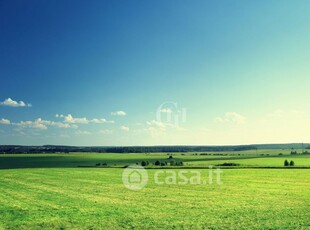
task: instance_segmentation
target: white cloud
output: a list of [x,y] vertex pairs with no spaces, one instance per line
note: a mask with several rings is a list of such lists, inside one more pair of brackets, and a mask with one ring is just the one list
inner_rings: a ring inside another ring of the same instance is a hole
[[80,118],[75,118],[70,114],[66,115],[68,116],[64,116],[64,122],[69,123],[76,124],[74,123],[83,124],[88,124],[89,122],[87,118],[86,117]]
[[120,128],[123,132],[124,131],[128,132],[129,131],[129,127],[125,126],[121,126]]
[[2,102],[0,102],[0,105],[4,106],[17,107],[31,107],[32,105],[30,103],[26,103],[22,101],[17,102],[17,101],[12,100],[11,98],[8,98],[6,99]]
[[168,125],[160,121],[154,120],[150,121],[148,121],[146,122],[148,127],[144,130],[147,131],[152,137],[156,137],[164,135],[168,126]]
[[19,127],[20,128],[31,128],[45,130],[47,129],[47,125],[49,124],[49,121],[41,120],[43,119],[39,118],[34,121],[21,121],[18,123],[13,123],[13,125],[15,125]]
[[215,122],[220,123],[228,123],[241,124],[245,123],[245,117],[235,112],[228,112],[222,117],[217,117],[215,118]]
[[70,128],[77,129],[78,127],[77,125],[73,124],[68,124],[60,122],[51,122],[51,124],[49,125],[54,126],[60,128]]
[[95,118],[90,121],[93,123],[98,123],[96,124],[105,123],[114,123],[113,119],[112,121],[111,119],[110,121],[103,118],[99,119]]
[[154,120],[150,121],[147,121],[147,124],[149,127],[158,129],[162,131],[165,131],[167,126],[167,125],[160,121]]
[[21,121],[17,123],[13,123],[11,124],[17,126],[22,129],[25,128],[31,128],[44,130],[48,129],[48,126],[51,126],[59,128],[74,128],[74,129],[78,128],[78,126],[73,124],[68,124],[60,122],[56,122],[52,121],[44,120],[40,118],[37,119],[33,121]]
[[84,131],[78,130],[74,133],[77,135],[91,135],[92,133],[88,131]]
[[126,112],[122,111],[114,111],[116,112],[111,112],[111,115],[120,116],[125,116],[126,114]]
[[170,131],[174,131],[172,132],[179,131],[184,131],[186,130],[182,127],[171,123],[164,123],[160,121],[156,120],[146,121],[147,126],[148,127],[144,130],[148,132],[153,136],[159,136],[164,134]]
[[8,125],[11,124],[10,120],[6,119],[2,119],[4,118],[0,119],[0,124]]
[[160,110],[160,112],[165,113],[172,113],[173,111],[169,108],[164,108]]
[[108,129],[104,130],[100,130],[99,133],[102,134],[106,134],[104,135],[111,134],[114,132],[111,130],[106,130]]
[[114,123],[114,121],[112,120],[107,120],[103,118],[97,118],[91,119],[91,120],[85,117],[79,118],[74,117],[70,114],[66,115],[68,116],[60,115],[56,114],[56,117],[64,117],[64,121],[65,123],[76,124],[83,124],[94,123],[98,124],[107,123]]

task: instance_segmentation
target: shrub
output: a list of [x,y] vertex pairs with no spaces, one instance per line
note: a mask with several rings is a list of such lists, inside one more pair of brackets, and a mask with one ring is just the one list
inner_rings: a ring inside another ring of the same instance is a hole
[[291,160],[290,162],[290,166],[294,166],[295,165],[294,161]]
[[156,166],[160,166],[161,164],[161,162],[157,160],[154,164]]
[[146,165],[147,167],[147,163],[144,161],[142,161],[141,164],[141,166],[145,167]]
[[217,166],[240,166],[240,164],[236,163],[225,163],[216,165]]
[[289,163],[286,159],[284,162],[284,166],[289,166]]

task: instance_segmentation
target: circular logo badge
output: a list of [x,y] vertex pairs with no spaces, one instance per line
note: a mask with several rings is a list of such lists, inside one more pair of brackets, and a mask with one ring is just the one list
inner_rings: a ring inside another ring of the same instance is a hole
[[148,181],[148,175],[146,170],[141,166],[135,165],[131,165],[133,166],[128,166],[128,167],[124,169],[122,176],[122,180],[125,187],[131,190],[135,190],[136,191],[140,190],[144,188]]

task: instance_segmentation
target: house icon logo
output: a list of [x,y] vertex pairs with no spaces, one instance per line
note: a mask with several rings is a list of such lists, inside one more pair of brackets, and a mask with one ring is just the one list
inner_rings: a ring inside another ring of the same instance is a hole
[[133,190],[137,191],[142,189],[143,188],[144,188],[148,181],[148,175],[146,170],[141,166],[135,165],[131,165],[133,166],[128,166],[128,167],[124,169],[122,176],[122,180],[125,187],[131,190]]

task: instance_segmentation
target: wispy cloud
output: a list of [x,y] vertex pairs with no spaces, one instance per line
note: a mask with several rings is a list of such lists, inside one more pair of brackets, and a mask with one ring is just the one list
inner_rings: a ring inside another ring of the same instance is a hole
[[4,118],[0,119],[0,124],[7,125],[11,124],[10,120],[6,119],[2,119]]
[[125,116],[126,114],[126,112],[122,111],[114,111],[116,112],[111,112],[111,115],[118,116]]
[[114,123],[114,121],[112,120],[107,120],[103,118],[99,119],[97,118],[95,118],[90,121],[93,123],[98,123],[96,124],[105,123]]
[[167,126],[166,124],[160,121],[154,120],[150,121],[147,121],[147,125],[148,125],[150,130],[152,130],[156,129],[161,131],[165,131]]
[[165,113],[172,113],[173,111],[169,108],[164,108],[160,110],[160,112]]
[[37,129],[46,130],[48,125],[50,124],[50,121],[43,120],[40,118],[39,118],[34,121],[21,121],[17,123],[13,123],[13,125],[15,125],[22,129],[23,128],[32,128]]
[[29,107],[33,106],[29,103],[25,103],[24,101],[15,101],[10,98],[5,99],[3,102],[0,102],[1,107],[2,106],[17,107]]
[[120,130],[128,132],[130,130],[129,127],[125,126],[121,126],[120,129]]
[[86,117],[80,118],[75,118],[70,114],[66,115],[68,116],[64,116],[64,122],[69,123],[76,124],[74,123],[81,124],[88,124],[89,122],[87,118]]
[[98,124],[107,123],[114,123],[114,121],[112,120],[107,120],[103,118],[97,118],[89,119],[85,117],[74,117],[70,114],[66,115],[67,116],[60,114],[56,114],[56,118],[64,118],[64,122],[66,123],[73,124],[85,124],[94,123]]
[[216,123],[228,123],[241,124],[245,123],[245,117],[235,112],[228,112],[222,117],[216,117],[215,120]]
[[78,126],[73,124],[68,124],[60,122],[56,122],[47,120],[44,120],[40,118],[37,119],[33,121],[21,121],[17,123],[11,123],[11,124],[16,126],[20,128],[20,129],[29,128],[39,129],[44,130],[48,129],[48,125],[49,126],[60,128],[74,128],[74,129],[78,128]]
[[106,130],[101,130],[100,129],[99,134],[105,134],[106,135],[111,134],[114,132],[112,130],[104,129]]
[[78,130],[75,132],[75,134],[80,136],[81,135],[91,135],[92,133],[88,131],[84,131]]

